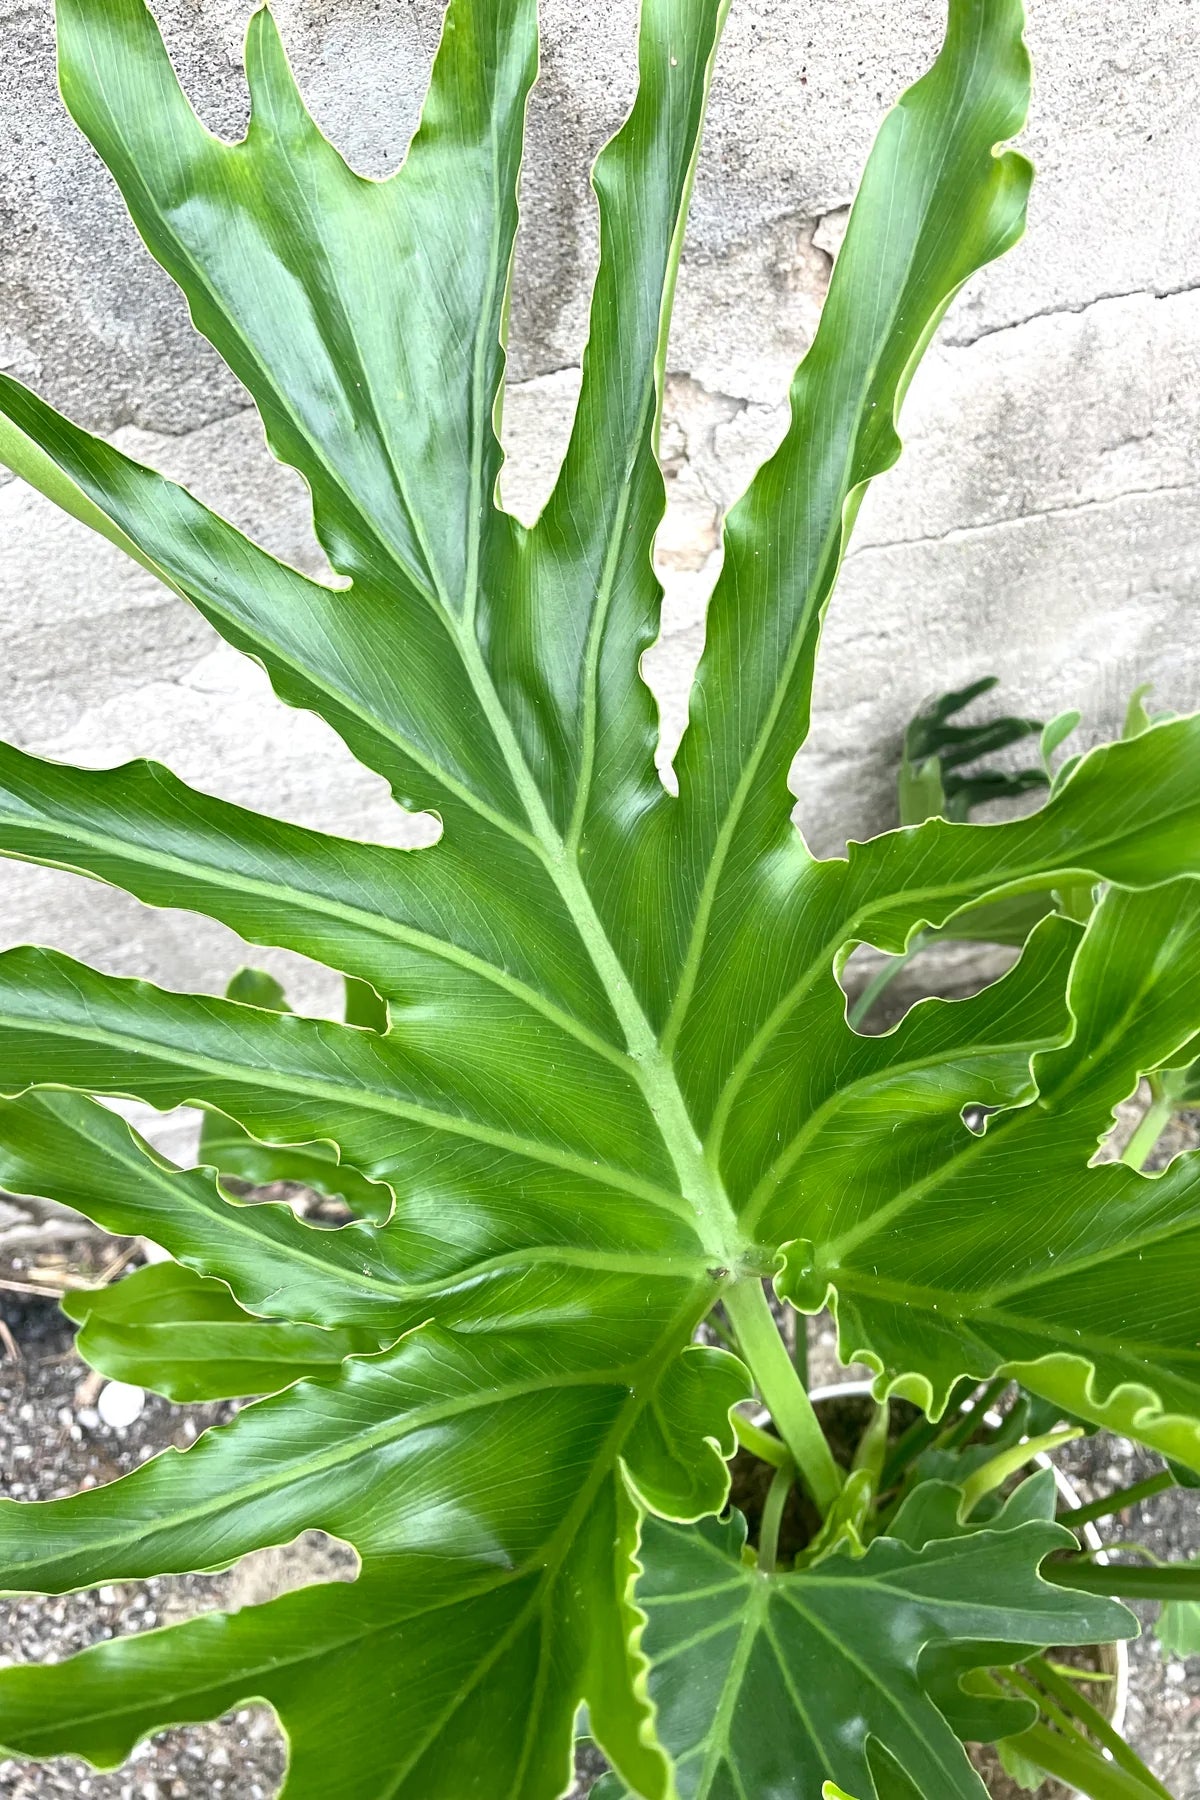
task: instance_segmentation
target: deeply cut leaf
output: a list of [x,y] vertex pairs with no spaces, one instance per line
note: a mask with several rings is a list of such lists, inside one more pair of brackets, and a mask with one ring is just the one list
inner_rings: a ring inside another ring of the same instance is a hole
[[830,1285],[836,1292],[843,1356],[866,1356],[891,1373],[891,1385],[939,1409],[958,1374],[1008,1372],[1075,1415],[1133,1434],[1192,1468],[1200,1466],[1200,1293],[1195,1279],[1200,1241],[1200,1166],[1188,1155],[1154,1179],[1117,1163],[1089,1166],[1118,1099],[1132,1092],[1140,1073],[1174,1061],[1196,1032],[1200,968],[1200,883],[1185,880],[1141,895],[1112,890],[1097,907],[1071,971],[1068,998],[1073,1023],[1068,1041],[1034,1057],[1035,1099],[991,1119],[976,1137],[957,1118],[924,1116],[897,1128],[877,1157],[866,1158],[865,1119],[855,1140],[855,1168],[844,1153],[814,1159],[806,1191],[806,1242],[790,1246],[783,1286],[803,1304],[817,1306]]
[[[332,1382],[306,1382],[243,1411],[232,1428],[206,1434],[186,1456],[170,1451],[112,1486],[44,1505],[0,1503],[5,1585],[61,1592],[83,1583],[222,1564],[315,1525],[353,1542],[365,1565],[358,1585],[315,1588],[225,1623],[206,1619],[167,1632],[154,1647],[155,1680],[143,1681],[144,1639],[79,1664],[81,1688],[55,1668],[9,1672],[0,1686],[0,1739],[10,1751],[44,1754],[70,1746],[102,1763],[122,1759],[142,1732],[266,1693],[295,1735],[291,1793],[460,1795],[465,1775],[462,1711],[494,1723],[500,1738],[488,1747],[496,1791],[556,1790],[567,1768],[574,1695],[587,1678],[616,1757],[647,1792],[665,1792],[662,1765],[639,1735],[620,1632],[590,1634],[581,1607],[620,1616],[635,1537],[613,1452],[626,1443],[631,1473],[659,1507],[687,1516],[719,1505],[727,1482],[721,1457],[733,1450],[727,1410],[745,1392],[739,1364],[719,1352],[688,1351],[704,1365],[704,1417],[673,1369],[683,1316],[695,1313],[693,1284],[607,1275],[589,1283],[590,1318],[583,1324],[579,1280],[543,1284],[540,1324],[478,1319],[469,1333],[425,1327],[379,1358],[350,1360]],[[390,1681],[413,1698],[379,1727],[378,1684],[364,1675],[382,1653]],[[644,1444],[629,1429],[653,1396],[660,1429]],[[333,1708],[342,1715],[337,1778],[327,1767]],[[111,1702],[98,1709],[86,1697],[94,1669]],[[711,1438],[697,1461],[693,1432]]]
[[[11,1586],[62,1587],[217,1564],[315,1525],[349,1538],[363,1559],[361,1580],[94,1651],[65,1668],[0,1672],[0,1737],[17,1752],[120,1758],[144,1731],[266,1695],[292,1734],[287,1800],[548,1800],[564,1788],[577,1704],[629,1784],[656,1800],[672,1792],[637,1649],[634,1503],[680,1520],[720,1509],[741,1365],[687,1343],[715,1299],[773,1269],[781,1243],[814,1242],[810,1265],[790,1253],[792,1291],[845,1282],[844,1319],[870,1253],[831,1260],[829,1215],[849,1144],[892,1206],[974,1103],[1034,1110],[1029,1055],[1068,1056],[1079,930],[1061,918],[1040,925],[1013,976],[970,1003],[920,1007],[892,1037],[861,1040],[846,1026],[834,965],[859,938],[893,950],[966,907],[1072,878],[1150,889],[1200,873],[1200,724],[1177,720],[1084,760],[1037,817],[994,829],[932,824],[817,864],[792,826],[787,772],[805,731],[818,628],[865,484],[896,460],[896,412],[920,352],[960,283],[1020,234],[1030,169],[1002,144],[1022,123],[1029,85],[1019,0],[952,0],[939,61],[887,118],[869,162],[816,340],[794,382],[788,436],[732,515],[673,799],[654,775],[655,713],[637,666],[660,621],[651,553],[664,495],[654,444],[682,225],[724,5],[718,0],[644,0],[634,111],[596,166],[602,247],[578,415],[556,492],[528,532],[496,506],[496,431],[523,115],[537,50],[533,0],[451,0],[421,126],[398,173],[373,183],[350,171],[305,112],[268,13],[255,14],[246,43],[252,121],[239,144],[219,141],[192,114],[143,0],[58,0],[61,82],[68,105],[117,178],[142,235],[256,402],[273,448],[308,480],[317,533],[343,586],[324,586],[279,563],[194,499],[0,377],[0,452],[12,467],[129,550],[265,668],[283,700],[318,712],[406,806],[438,812],[438,844],[406,853],[301,830],[192,791],[154,764],[83,772],[0,751],[0,852],[75,870],[322,962],[364,985],[344,1024],[292,1017],[265,991],[190,997],[99,974],[49,950],[0,956],[0,1181],[66,1200],[110,1228],[149,1235],[260,1321],[245,1325],[221,1299],[230,1332],[368,1333],[389,1346],[245,1409],[230,1430],[67,1502],[0,1508],[0,1556]],[[91,1095],[203,1106],[216,1166],[340,1183],[359,1220],[321,1231],[279,1206],[236,1206],[211,1170],[171,1171]],[[1147,1401],[1104,1413],[1153,1433],[1188,1385],[1185,1301],[1167,1325],[1093,1349],[1097,1383],[1139,1357]],[[950,1363],[1027,1358],[920,1310],[903,1337],[869,1321],[890,1371],[935,1391]],[[1172,1054],[1157,1026],[1098,1068],[1089,1145],[1144,1059]],[[1094,1290],[1053,1296],[1091,1357]],[[137,1330],[117,1289],[84,1330]],[[213,1292],[177,1275],[176,1306]]]

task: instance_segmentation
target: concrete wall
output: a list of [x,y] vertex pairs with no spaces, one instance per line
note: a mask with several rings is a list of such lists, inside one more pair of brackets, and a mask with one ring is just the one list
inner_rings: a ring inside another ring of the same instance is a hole
[[[1030,0],[1039,85],[1027,145],[1041,168],[1027,242],[957,302],[913,387],[904,421],[908,458],[867,499],[827,635],[812,739],[797,765],[802,819],[819,848],[891,822],[891,773],[902,723],[925,693],[993,669],[1023,711],[1083,707],[1093,737],[1112,727],[1134,682],[1152,678],[1160,703],[1184,709],[1200,699],[1200,660],[1191,617],[1200,577],[1200,43],[1192,0]],[[665,440],[672,507],[659,546],[668,594],[665,637],[650,662],[675,734],[718,557],[718,518],[782,429],[781,395],[813,329],[857,175],[881,112],[937,47],[940,0],[734,0],[695,200],[672,349]],[[181,298],[141,248],[107,177],[55,98],[49,0],[0,0],[0,363],[81,420],[195,489],[274,549],[315,567],[301,485],[267,456],[245,394],[191,330]],[[316,720],[278,707],[261,677],[138,568],[10,479],[0,487],[0,734],[38,752],[101,764],[151,753],[202,787],[315,825],[394,838],[404,827],[381,791]],[[507,492],[517,510],[533,510],[551,482],[570,416],[596,235],[586,167],[632,95],[635,0],[544,0],[545,69],[534,100],[513,327]],[[411,129],[439,24],[439,0],[279,0],[278,12],[305,91],[323,126],[365,172],[394,167]],[[231,933],[185,915],[157,914],[73,877],[0,864],[0,940],[47,940],[117,971],[146,973],[170,986],[218,987],[241,958]],[[175,56],[210,125],[234,133],[245,115],[238,51],[249,0],[155,0]],[[312,971],[298,976],[298,999],[315,1008],[330,998],[329,982]]]

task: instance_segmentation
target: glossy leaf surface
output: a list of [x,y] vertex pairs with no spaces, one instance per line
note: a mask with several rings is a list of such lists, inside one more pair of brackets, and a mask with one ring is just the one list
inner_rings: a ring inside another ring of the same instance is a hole
[[[961,282],[1020,235],[1030,170],[1003,142],[1022,124],[1029,89],[1020,0],[951,0],[943,53],[886,119],[866,170],[817,337],[793,383],[788,435],[732,514],[672,798],[654,773],[655,712],[637,663],[660,623],[651,552],[664,498],[654,439],[682,225],[723,8],[720,0],[644,0],[634,110],[596,165],[602,251],[576,424],[553,498],[529,531],[496,506],[498,399],[524,110],[537,52],[533,0],[451,0],[420,128],[398,173],[375,183],[352,172],[306,114],[269,13],[256,13],[246,43],[252,119],[240,143],[216,139],[191,112],[143,0],[58,0],[61,81],[66,102],[118,181],[143,238],[257,403],[272,447],[309,482],[316,530],[342,586],[325,586],[276,561],[196,500],[0,377],[0,456],[128,550],[266,669],[283,700],[318,712],[407,807],[436,810],[443,833],[433,848],[402,852],[301,829],[200,794],[152,763],[88,772],[0,751],[0,852],[74,870],[329,965],[352,982],[346,1022],[298,1018],[253,982],[222,999],[170,993],[31,948],[0,956],[0,1181],[68,1201],[110,1229],[147,1235],[232,1296],[212,1330],[386,1345],[244,1409],[233,1426],[105,1488],[44,1505],[0,1505],[0,1579],[46,1590],[219,1564],[317,1525],[356,1545],[361,1579],[92,1652],[67,1668],[0,1672],[0,1739],[19,1753],[121,1758],[143,1732],[265,1694],[292,1736],[286,1800],[548,1800],[565,1789],[577,1704],[631,1788],[667,1800],[674,1780],[648,1705],[633,1602],[637,1510],[688,1521],[721,1509],[742,1365],[688,1344],[720,1295],[753,1293],[789,1244],[787,1280],[799,1299],[841,1282],[892,1377],[937,1394],[952,1363],[1024,1361],[1047,1350],[1048,1314],[1015,1342],[986,1341],[965,1309],[895,1330],[863,1300],[863,1269],[891,1266],[895,1236],[855,1257],[830,1221],[849,1146],[883,1193],[848,1190],[864,1238],[948,1143],[960,1150],[964,1105],[1031,1108],[1084,1029],[1090,952],[1067,920],[1042,924],[1012,976],[969,1003],[923,1005],[889,1038],[862,1040],[847,1028],[834,965],[858,939],[900,951],[914,931],[1066,877],[1122,889],[1095,930],[1147,932],[1124,895],[1200,875],[1200,723],[1174,720],[1085,759],[1037,817],[987,829],[930,822],[819,864],[792,825],[787,773],[805,731],[819,626],[865,484],[896,460],[896,412],[920,352]],[[1087,1392],[1136,1361],[1149,1398],[1119,1422],[1154,1434],[1188,1387],[1188,1304],[1093,1346],[1093,1291],[1054,1289]],[[1173,1054],[1165,1008],[1096,1068],[1065,1165],[1081,1184],[1102,1116],[1141,1068]],[[204,1107],[211,1169],[172,1171],[93,1095]],[[218,1172],[306,1179],[349,1198],[356,1222],[321,1231],[279,1205],[236,1205]],[[1060,1217],[1040,1200],[1022,1255],[1057,1255]],[[966,1223],[944,1251],[944,1292],[976,1275]],[[1131,1208],[1095,1190],[1098,1242],[1117,1244]],[[146,1331],[115,1292],[84,1333]],[[212,1290],[176,1276],[177,1335]]]
[[[805,1246],[791,1246],[784,1285],[807,1305],[834,1285],[844,1352],[865,1353],[891,1371],[919,1371],[924,1382],[900,1381],[940,1406],[957,1375],[1005,1370],[1073,1414],[1131,1432],[1194,1469],[1200,1461],[1200,1353],[1197,1349],[1196,1260],[1200,1245],[1200,1175],[1193,1157],[1183,1157],[1160,1177],[1147,1177],[1116,1162],[1090,1166],[1117,1099],[1133,1091],[1139,1073],[1176,1060],[1196,1031],[1195,995],[1200,977],[1200,884],[1186,880],[1141,895],[1112,890],[1097,908],[1072,967],[1067,998],[1073,1020],[1068,1041],[1033,1058],[1033,1089],[974,1136],[956,1117],[936,1123],[927,1108],[907,1126],[893,1118],[877,1157],[867,1160],[865,1137],[812,1162],[807,1194],[814,1231]],[[1049,921],[1038,930],[1067,929],[1066,921]]]

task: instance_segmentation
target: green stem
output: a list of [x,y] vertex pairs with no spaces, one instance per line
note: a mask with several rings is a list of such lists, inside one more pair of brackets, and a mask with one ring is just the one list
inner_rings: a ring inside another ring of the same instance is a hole
[[988,1411],[1011,1383],[1011,1377],[999,1376],[987,1383],[978,1395],[969,1409],[963,1409],[960,1401],[960,1414],[934,1440],[937,1448],[954,1449],[966,1444],[984,1423]]
[[765,1574],[773,1573],[777,1565],[779,1536],[784,1510],[797,1472],[789,1456],[775,1472],[768,1491],[761,1522],[759,1552],[759,1568]]
[[799,1379],[807,1391],[809,1384],[808,1316],[797,1313],[795,1321],[795,1345],[793,1355],[793,1360]]
[[923,940],[919,938],[905,952],[891,957],[875,974],[849,1008],[848,1021],[852,1029],[857,1029],[867,1017],[877,1001],[923,946]]
[[1200,1601],[1200,1564],[1179,1564],[1148,1567],[1124,1563],[1099,1564],[1084,1560],[1049,1563],[1043,1564],[1042,1575],[1056,1585],[1093,1593],[1124,1598],[1170,1601]]
[[1111,1723],[1076,1687],[1072,1681],[1059,1674],[1041,1655],[1028,1659],[1025,1666],[1058,1702],[1061,1706],[1074,1715],[1110,1754],[1117,1765],[1142,1781],[1163,1800],[1172,1800],[1169,1792],[1158,1780]]
[[841,1490],[843,1478],[822,1431],[811,1402],[780,1335],[759,1278],[747,1277],[728,1290],[723,1299],[744,1357],[773,1420],[822,1516],[830,1510]]
[[1165,1470],[1142,1481],[1091,1502],[1058,1514],[1057,1522],[1075,1530],[1088,1523],[1105,1518],[1150,1498],[1174,1486],[1174,1478],[1169,1471]]
[[1020,1669],[1014,1668],[1005,1671],[1005,1679],[1034,1703],[1049,1722],[1071,1743],[1087,1747],[1087,1740],[1077,1724],[1057,1705],[1055,1699],[1044,1692]]
[[1151,1094],[1151,1102],[1129,1141],[1121,1159],[1127,1165],[1137,1170],[1142,1170],[1176,1111],[1176,1099],[1169,1082],[1152,1073],[1148,1078]]
[[[943,1433],[941,1421],[934,1422],[921,1415],[893,1443],[886,1457],[881,1477],[881,1491],[887,1491],[911,1463]],[[946,1412],[956,1420],[963,1401],[973,1393],[979,1384],[967,1376],[956,1384],[949,1397]]]
[[761,1460],[778,1469],[791,1462],[787,1448],[780,1439],[767,1432],[736,1411],[732,1414],[735,1433],[739,1444]]
[[731,1333],[722,1320],[719,1308],[715,1308],[708,1316],[704,1324],[713,1332],[730,1351],[737,1354],[737,1346]]
[[1158,1800],[1159,1790],[1105,1759],[1100,1753],[1080,1741],[1072,1742],[1044,1724],[1038,1724],[1009,1740],[1013,1748],[1050,1775],[1077,1789],[1094,1800]]

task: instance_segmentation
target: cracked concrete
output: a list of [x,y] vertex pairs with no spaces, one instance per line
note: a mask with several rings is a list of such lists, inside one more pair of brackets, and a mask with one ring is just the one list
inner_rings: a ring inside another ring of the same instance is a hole
[[[1085,742],[1111,730],[1134,683],[1154,679],[1159,703],[1182,709],[1200,698],[1193,614],[1200,569],[1200,183],[1200,51],[1192,0],[1032,0],[1029,35],[1039,81],[1027,146],[1040,167],[1027,241],[959,296],[913,385],[902,422],[905,458],[867,497],[829,623],[811,738],[795,765],[798,814],[819,849],[892,822],[892,772],[903,722],[928,691],[995,669],[1014,705],[1037,714],[1082,706]],[[670,350],[662,450],[669,504],[655,557],[665,588],[662,638],[643,665],[662,705],[664,769],[680,732],[720,550],[720,519],[785,428],[787,384],[815,329],[857,174],[882,110],[936,48],[943,0],[864,0],[848,30],[841,0],[735,0],[714,88]],[[302,484],[268,457],[249,398],[192,330],[180,297],[144,252],[104,172],[55,99],[50,2],[0,1],[0,364],[127,449],[184,481],[270,548],[313,573],[322,570]],[[145,573],[12,480],[0,481],[0,734],[41,752],[100,764],[155,753],[199,785],[313,824],[407,840],[420,833],[316,721],[278,706],[263,681]],[[633,94],[635,0],[589,9],[576,0],[544,0],[544,70],[532,103],[513,307],[503,495],[520,517],[533,519],[551,489],[571,424],[597,235],[587,166]],[[281,27],[317,119],[364,174],[395,168],[413,125],[440,18],[440,0],[277,0]],[[232,934],[51,872],[0,866],[0,941],[37,937],[175,986],[219,987],[241,955]],[[154,0],[174,56],[210,127],[236,136],[246,119],[239,43],[252,0]],[[294,961],[286,970],[302,1007],[329,1004],[324,978]]]

